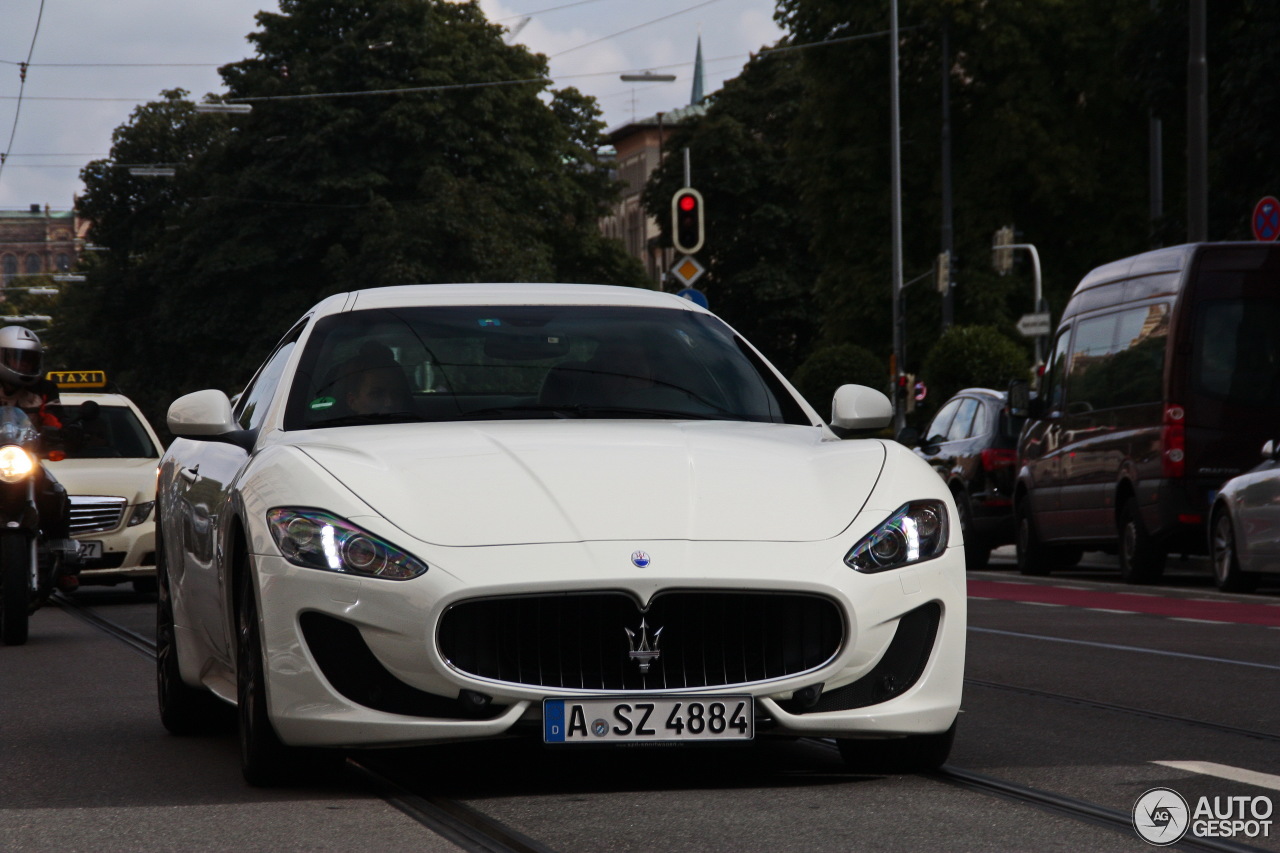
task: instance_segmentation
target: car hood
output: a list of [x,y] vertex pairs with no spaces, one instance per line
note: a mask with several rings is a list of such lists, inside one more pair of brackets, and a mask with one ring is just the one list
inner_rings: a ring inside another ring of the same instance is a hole
[[89,459],[69,459],[56,462],[44,461],[45,466],[66,489],[69,495],[115,496],[124,497],[131,503],[145,502],[154,500],[158,459],[93,458]]
[[313,431],[292,442],[391,523],[427,543],[458,546],[622,540],[811,541],[829,539],[844,531],[865,503],[884,467],[885,449],[879,441],[831,441],[816,427],[729,422],[511,421],[477,423],[384,425]]

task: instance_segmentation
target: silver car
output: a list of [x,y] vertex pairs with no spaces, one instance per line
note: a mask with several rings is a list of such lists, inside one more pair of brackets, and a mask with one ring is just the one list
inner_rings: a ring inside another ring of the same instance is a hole
[[1249,592],[1257,587],[1259,573],[1280,572],[1280,450],[1275,441],[1267,441],[1262,448],[1263,462],[1254,468],[1227,481],[1212,502],[1209,542],[1212,565],[1217,586],[1224,591]]

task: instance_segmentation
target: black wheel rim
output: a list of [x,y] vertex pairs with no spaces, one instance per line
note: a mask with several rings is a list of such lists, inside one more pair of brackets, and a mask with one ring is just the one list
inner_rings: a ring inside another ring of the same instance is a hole
[[1235,559],[1234,552],[1234,539],[1232,527],[1229,518],[1224,514],[1220,514],[1216,519],[1213,530],[1212,547],[1213,553],[1212,557],[1214,570],[1216,578],[1220,584],[1226,582],[1231,574]]

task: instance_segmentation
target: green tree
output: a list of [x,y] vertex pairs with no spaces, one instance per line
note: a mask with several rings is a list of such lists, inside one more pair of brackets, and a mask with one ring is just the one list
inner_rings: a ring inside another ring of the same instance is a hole
[[[114,305],[83,303],[79,331],[131,309],[133,338],[120,379],[134,393],[145,386],[158,409],[179,393],[210,385],[237,391],[277,336],[316,299],[343,290],[416,282],[507,280],[588,280],[643,285],[643,270],[617,243],[601,237],[596,222],[617,191],[594,153],[602,127],[595,104],[573,89],[548,91],[546,58],[502,41],[503,29],[486,21],[477,3],[440,0],[282,0],[280,13],[258,13],[254,57],[224,67],[225,99],[252,103],[249,116],[186,115],[175,99],[142,109],[174,114],[169,129],[146,113],[118,131],[110,162],[85,170],[96,240],[101,233],[111,256],[103,262],[121,271],[97,297]],[[135,147],[180,147],[188,128],[199,139],[165,161],[179,163],[177,179],[165,190],[119,183],[115,163],[136,162]],[[59,341],[84,364],[108,357],[87,338]]]
[[[941,36],[949,27],[952,62],[950,68],[957,322],[1008,325],[1033,308],[1030,276],[1025,267],[1002,279],[990,271],[990,236],[1001,225],[1014,223],[1022,241],[1036,244],[1044,261],[1044,290],[1058,310],[1081,275],[1095,264],[1146,248],[1145,207],[1146,130],[1140,94],[1119,58],[1119,37],[1149,15],[1147,0],[1097,0],[990,3],[983,0],[905,0],[900,5],[900,83],[905,279],[927,274],[939,249]],[[777,18],[797,44],[818,45],[801,51],[805,88],[793,127],[793,155],[806,163],[803,202],[815,218],[813,250],[822,268],[816,282],[825,342],[853,339],[887,356],[892,340],[890,196],[889,3],[850,3],[839,0],[779,0]],[[907,291],[906,334],[909,366],[915,364],[941,326],[939,295],[918,285]]]
[[829,413],[831,400],[838,387],[845,384],[860,384],[884,392],[889,390],[889,375],[886,362],[864,347],[846,343],[827,346],[815,350],[796,371],[792,381],[795,386],[819,413],[825,415]]
[[920,376],[929,388],[930,412],[934,410],[958,391],[971,387],[985,387],[1004,391],[1013,379],[1030,379],[1031,359],[1025,349],[1006,336],[995,326],[953,326],[942,334],[925,358]]

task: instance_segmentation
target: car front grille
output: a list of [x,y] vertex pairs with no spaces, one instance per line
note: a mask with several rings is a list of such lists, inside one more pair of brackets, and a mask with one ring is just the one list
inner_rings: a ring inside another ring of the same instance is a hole
[[689,689],[747,684],[789,677],[821,667],[838,653],[844,640],[844,619],[835,602],[813,594],[696,590],[663,592],[642,612],[633,598],[625,593],[606,591],[477,599],[456,604],[444,614],[437,634],[442,655],[459,671],[488,680],[531,686],[605,692]]
[[70,499],[70,533],[74,536],[88,533],[112,530],[120,525],[126,505],[126,499],[121,497],[81,496],[71,495]]

